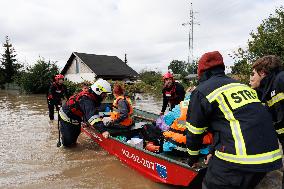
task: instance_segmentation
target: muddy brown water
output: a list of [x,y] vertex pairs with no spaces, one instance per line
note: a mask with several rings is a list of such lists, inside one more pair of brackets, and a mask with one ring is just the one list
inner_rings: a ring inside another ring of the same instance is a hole
[[[167,189],[180,188],[156,183],[144,177],[134,170],[128,167],[113,156],[109,154],[97,145],[83,134],[80,135],[77,147],[72,149],[56,148],[58,134],[57,129],[57,121],[49,123],[46,100],[44,95],[26,95],[20,94],[16,91],[2,91],[0,93],[0,131],[1,135],[0,140],[0,188],[14,188],[29,189],[44,188],[48,189],[59,188],[88,188],[109,189],[113,188],[118,189]],[[136,107],[151,112],[158,113],[162,102],[149,96],[145,96],[136,101]],[[280,171],[269,174],[268,179],[265,179],[258,189],[265,188],[280,188]]]

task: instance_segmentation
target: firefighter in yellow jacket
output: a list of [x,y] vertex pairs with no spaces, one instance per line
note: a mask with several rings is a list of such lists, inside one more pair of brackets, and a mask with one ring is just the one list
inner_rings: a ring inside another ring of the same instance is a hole
[[[191,93],[191,104],[188,110],[187,117],[187,145],[189,156],[189,165],[192,166],[198,161],[198,155],[202,141],[203,132],[208,128],[213,132],[214,138],[215,153],[209,162],[207,172],[203,181],[203,188],[214,189],[218,188],[229,189],[244,189],[253,188],[257,185],[267,172],[278,169],[282,167],[281,154],[278,143],[276,133],[273,127],[272,117],[258,99],[256,91],[245,85],[225,75],[225,68],[222,55],[217,51],[205,53],[198,62],[198,70],[199,84],[195,90]],[[215,135],[218,135],[218,141],[215,141]]]
[[111,118],[111,122],[109,122],[105,125],[109,128],[127,129],[131,128],[129,127],[133,124],[132,113],[133,115],[133,110],[132,103],[129,97],[125,96],[123,87],[119,84],[115,84],[113,88],[113,93],[115,97],[115,99],[113,103],[113,111],[110,116]]

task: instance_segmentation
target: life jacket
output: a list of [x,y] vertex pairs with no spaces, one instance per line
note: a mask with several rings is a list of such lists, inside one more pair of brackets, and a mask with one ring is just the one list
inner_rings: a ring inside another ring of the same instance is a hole
[[[185,133],[186,127],[186,121],[188,108],[190,101],[191,100],[185,100],[181,102],[180,103],[180,117],[175,120],[172,124],[169,130],[170,131],[165,131],[163,134],[165,138],[170,139],[170,141],[176,143],[174,144],[181,145],[179,144],[185,145],[186,143],[186,131]],[[212,134],[208,132],[203,138],[203,144],[210,144],[213,142],[213,138]]]
[[175,101],[177,97],[176,90],[176,86],[174,82],[173,85],[170,90],[166,90],[165,88],[165,95],[169,100],[169,101],[172,105]]
[[160,150],[160,146],[156,146],[153,142],[148,142],[146,146],[145,147],[146,150],[153,152],[159,152]]
[[113,105],[113,112],[110,113],[110,118],[113,120],[115,120],[119,118],[120,117],[120,113],[118,109],[118,102],[123,99],[125,99],[127,103],[128,113],[128,117],[119,123],[120,125],[125,126],[129,126],[133,124],[133,120],[131,116],[133,113],[133,109],[131,99],[128,97],[123,96],[119,96],[114,100]]
[[[63,84],[61,85],[60,85],[55,82],[54,81],[51,85],[47,95],[48,100],[54,99],[55,100],[59,100],[59,101],[65,96],[63,96],[66,91],[65,92],[65,88]],[[54,90],[51,90],[51,88],[56,90],[52,91]]]
[[186,144],[186,138],[185,134],[186,124],[186,117],[189,104],[190,100],[180,101],[180,117],[175,120],[170,127],[169,131],[166,131],[163,133],[164,137],[172,140],[176,143],[181,144]]
[[58,94],[60,94],[64,93],[64,89],[63,85],[60,85],[55,82],[53,82],[52,85],[56,88],[55,92]]
[[66,103],[68,107],[72,114],[73,114],[79,117],[83,117],[83,113],[80,108],[79,102],[82,97],[85,96],[89,97],[91,100],[96,101],[97,99],[97,97],[93,94],[88,91],[81,91],[81,92],[70,97],[68,101]]

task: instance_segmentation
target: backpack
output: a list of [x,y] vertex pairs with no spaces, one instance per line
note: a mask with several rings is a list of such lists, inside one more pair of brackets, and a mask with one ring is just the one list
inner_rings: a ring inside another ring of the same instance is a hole
[[140,136],[145,140],[143,141],[154,142],[155,145],[160,145],[162,143],[163,139],[163,135],[161,129],[158,127],[157,127],[155,123],[149,123],[144,125],[140,132]]

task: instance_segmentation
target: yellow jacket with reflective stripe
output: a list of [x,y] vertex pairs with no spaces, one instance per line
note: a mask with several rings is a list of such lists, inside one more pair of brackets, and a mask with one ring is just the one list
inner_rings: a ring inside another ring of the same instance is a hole
[[275,71],[270,74],[261,80],[260,87],[257,89],[260,100],[265,103],[269,110],[272,116],[274,125],[275,128],[279,138],[284,139],[284,71],[278,72],[280,71]]
[[218,133],[220,139],[216,142],[215,151],[215,156],[222,160],[230,163],[237,168],[252,171],[270,171],[281,167],[281,153],[279,148],[275,131],[273,127],[271,117],[259,100],[255,91],[246,85],[239,83],[235,80],[226,76],[223,71],[217,69],[212,71],[211,76],[203,78],[203,80],[196,89],[192,92],[191,99],[191,105],[189,108],[187,122],[187,144],[188,152],[190,156],[198,155],[202,140],[202,136],[207,127],[213,134]]

